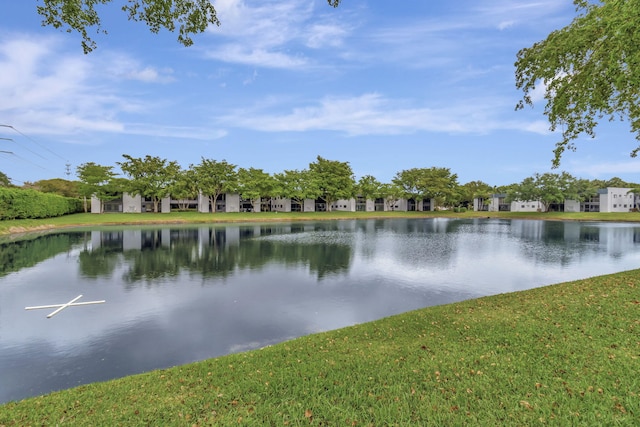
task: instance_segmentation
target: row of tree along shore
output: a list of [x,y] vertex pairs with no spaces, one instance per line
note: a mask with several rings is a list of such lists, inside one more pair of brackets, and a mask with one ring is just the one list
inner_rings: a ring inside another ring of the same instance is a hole
[[[618,178],[607,180],[590,180],[577,178],[566,172],[537,174],[520,182],[504,186],[493,186],[478,180],[459,185],[457,175],[444,167],[411,168],[397,172],[390,182],[383,183],[371,175],[364,175],[357,181],[349,163],[318,157],[304,169],[287,170],[272,174],[256,168],[240,168],[224,160],[202,158],[200,163],[184,169],[175,161],[147,155],[143,159],[124,154],[122,162],[117,163],[122,173],[115,173],[115,167],[88,162],[77,167],[77,181],[53,179],[27,183],[22,187],[67,197],[84,199],[83,210],[88,211],[88,201],[92,196],[100,201],[100,212],[105,202],[121,197],[123,193],[138,195],[151,202],[153,212],[158,212],[160,200],[167,197],[177,200],[195,200],[200,195],[207,197],[214,213],[216,209],[216,200],[223,194],[234,193],[253,205],[267,198],[286,198],[301,204],[305,199],[321,200],[329,212],[336,201],[360,197],[371,200],[382,200],[392,206],[396,200],[431,201],[432,209],[471,208],[475,199],[488,199],[494,194],[504,194],[508,202],[516,200],[536,201],[547,207],[569,200],[586,201],[597,194],[598,189],[607,187],[640,188],[638,184],[626,182]],[[10,186],[6,179],[3,186]]]

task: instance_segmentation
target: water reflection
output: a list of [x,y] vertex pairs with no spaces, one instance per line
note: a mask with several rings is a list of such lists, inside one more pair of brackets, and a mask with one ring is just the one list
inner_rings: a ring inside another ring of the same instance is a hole
[[[489,220],[396,219],[392,220],[345,221],[190,227],[178,226],[151,228],[132,227],[47,234],[22,241],[0,243],[0,359],[0,403],[54,390],[263,346],[298,336],[376,319],[416,308],[635,268],[640,260],[639,228],[632,224]],[[86,300],[106,299],[106,305],[69,308],[51,320],[45,317],[47,313],[25,312],[24,306],[65,302],[82,293]]]
[[283,264],[290,267],[305,266],[320,279],[328,275],[347,272],[352,257],[353,240],[338,227],[314,226],[308,224],[303,226],[265,226],[245,227],[233,226],[213,228],[208,227],[167,229],[128,229],[108,232],[98,231],[91,232],[91,245],[80,253],[80,272],[87,278],[111,277],[119,266],[127,266],[122,278],[128,286],[143,281],[151,283],[158,279],[175,277],[184,271],[207,278],[228,276],[238,269],[259,269],[270,263]]

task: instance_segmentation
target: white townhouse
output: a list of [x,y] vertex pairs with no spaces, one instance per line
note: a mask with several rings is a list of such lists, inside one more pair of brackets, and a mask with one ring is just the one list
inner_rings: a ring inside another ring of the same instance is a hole
[[474,211],[486,211],[490,212],[505,211],[511,211],[511,204],[506,202],[506,194],[493,194],[486,198],[474,198]]
[[[573,200],[565,200],[561,208],[565,212],[628,212],[632,210],[640,208],[640,195],[633,194],[630,188],[607,187],[603,189],[598,190],[596,195],[584,202],[580,202]],[[498,211],[529,212],[544,211],[544,205],[537,201],[514,201],[507,203],[505,194],[495,194],[487,198],[474,198],[474,211],[486,211],[493,212]]]
[[599,212],[628,212],[637,207],[636,199],[636,195],[632,193],[630,188],[619,188],[609,187],[604,189],[598,190],[599,202]]
[[[153,203],[151,199],[145,198],[138,194],[134,195],[124,192],[120,197],[104,202],[104,213],[141,213],[153,211]],[[168,213],[173,209],[179,209],[179,205],[184,205],[191,209],[197,209],[198,212],[204,213],[213,211],[209,198],[200,193],[197,199],[191,200],[180,200],[167,197],[161,199],[158,205],[159,212]],[[238,193],[228,193],[219,195],[215,203],[216,212],[240,212],[241,208],[241,200]],[[100,213],[100,200],[94,196],[91,199],[91,213]],[[256,203],[258,212],[260,203]],[[248,210],[245,203],[245,209]]]

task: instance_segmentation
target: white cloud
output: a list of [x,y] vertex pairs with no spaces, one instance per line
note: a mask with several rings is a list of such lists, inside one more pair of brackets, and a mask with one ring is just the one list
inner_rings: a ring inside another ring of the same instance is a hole
[[504,30],[513,27],[515,24],[515,22],[511,20],[507,21],[503,21],[498,23],[497,28],[500,30]]
[[206,53],[205,57],[226,62],[236,63],[269,68],[284,68],[291,69],[303,67],[308,64],[308,60],[303,57],[298,57],[282,52],[259,48],[248,48],[239,44],[227,44],[220,48]]
[[524,130],[529,132],[536,133],[544,135],[551,134],[549,121],[539,120],[535,120],[537,121],[530,122],[525,125],[523,129]]
[[174,126],[143,123],[128,123],[122,128],[122,133],[133,135],[138,135],[151,136],[165,138],[182,138],[207,141],[222,138],[228,134],[227,130],[202,127]]
[[99,57],[99,53],[97,53],[98,59],[105,64],[104,69],[106,75],[119,80],[121,79],[139,81],[149,83],[168,83],[174,81],[173,70],[170,68],[159,69],[151,66],[142,64],[137,60],[125,54],[110,54],[102,58]]
[[252,74],[246,78],[245,79],[243,82],[243,85],[249,85],[253,83],[257,79],[258,75],[258,74],[257,70],[254,70]]
[[237,110],[219,118],[222,124],[269,132],[298,132],[319,130],[344,132],[350,135],[399,134],[415,133],[420,131],[454,133],[486,133],[493,130],[512,129],[538,133],[548,133],[538,122],[534,123],[501,120],[493,111],[503,110],[499,100],[484,99],[480,101],[467,100],[463,103],[442,107],[410,106],[405,102],[392,100],[375,93],[369,93],[355,97],[325,97],[314,105],[291,108],[290,112],[278,114],[263,112],[278,109],[274,102],[248,109]]
[[322,16],[314,15],[314,3],[302,0],[285,0],[254,2],[248,2],[241,0],[221,0],[215,5],[221,23],[220,27],[213,27],[208,31],[214,38],[212,47],[204,48],[204,57],[231,63],[246,64],[259,67],[297,69],[310,66],[311,62],[304,52],[304,47],[317,48],[334,48],[340,45],[349,32],[347,27]]
[[92,130],[118,130],[121,126],[112,120],[114,107],[124,102],[107,93],[102,93],[87,84],[92,74],[92,65],[83,57],[68,56],[59,51],[59,47],[53,39],[36,40],[28,37],[20,36],[3,40],[0,49],[0,73],[3,77],[0,84],[0,97],[3,101],[0,110],[4,121],[31,133],[72,133],[79,129]]
[[[384,24],[371,30],[368,36],[370,42],[375,45],[375,49],[354,49],[349,58],[371,63],[384,62],[410,68],[423,68],[446,67],[450,69],[458,64],[469,64],[474,57],[481,57],[484,52],[491,51],[491,46],[499,46],[504,50],[512,42],[514,52],[526,45],[519,45],[515,36],[505,40],[504,30],[526,27],[531,28],[546,25],[553,29],[559,26],[547,22],[553,17],[557,15],[559,10],[566,9],[569,3],[557,0],[542,0],[534,2],[527,2],[508,0],[476,2],[470,7],[456,6],[436,17],[432,15],[419,15],[412,19],[399,23]],[[517,35],[520,40],[526,40],[526,30]],[[498,57],[493,61],[502,61]]]
[[492,27],[502,30],[522,25],[535,25],[536,22],[543,21],[548,21],[549,17],[557,16],[560,11],[572,6],[569,1],[551,0],[525,1],[502,0],[498,1],[487,2],[476,7],[473,11],[475,26],[481,26]]
[[[189,138],[208,139],[220,137],[219,131],[209,133],[207,129],[197,130],[186,127],[180,128],[157,124],[153,112],[160,106],[167,106],[171,100],[144,98],[129,93],[121,84],[131,80],[151,83],[168,82],[173,78],[171,70],[159,70],[151,66],[145,65],[125,54],[109,54],[101,57],[99,53],[93,53],[89,56],[65,52],[57,38],[34,38],[23,35],[4,36],[0,45],[0,100],[0,114],[3,122],[31,135],[42,134],[61,135],[87,134],[92,132],[125,133],[158,136],[177,136]],[[149,116],[152,122],[146,125],[128,124],[120,118],[126,113]]]
[[266,0],[259,2],[253,2],[251,6],[242,0],[222,0],[216,3],[217,14],[222,23],[219,27],[215,27],[210,30],[214,35],[234,39],[239,39],[260,46],[275,46],[280,45],[297,37],[300,29],[304,22],[312,16],[313,5],[306,1],[300,0]]
[[306,45],[312,48],[333,47],[342,46],[344,38],[348,33],[345,27],[339,25],[326,23],[328,24],[315,24],[308,27],[306,37]]
[[640,160],[627,160],[629,161],[613,162],[600,162],[575,163],[568,168],[572,174],[579,176],[587,176],[595,178],[617,176],[624,174],[636,174],[640,173]]

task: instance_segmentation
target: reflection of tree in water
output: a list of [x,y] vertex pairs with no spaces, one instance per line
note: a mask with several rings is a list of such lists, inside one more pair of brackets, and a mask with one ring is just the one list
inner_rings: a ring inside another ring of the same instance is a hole
[[125,251],[124,258],[127,262],[128,268],[122,279],[127,283],[134,283],[144,280],[151,282],[157,279],[175,277],[182,272],[198,273],[205,277],[226,277],[235,268],[237,247],[227,245],[225,230],[220,228],[204,229],[173,229],[168,232],[168,242],[163,241],[163,230],[145,230],[141,236],[141,249]]
[[307,266],[310,272],[315,273],[319,279],[335,274],[346,273],[349,269],[353,255],[356,227],[354,222],[327,222],[325,223],[312,223],[284,225],[271,225],[262,227],[254,236],[262,238],[247,240],[243,241],[243,248],[252,252],[252,256],[248,256],[247,259],[261,258],[264,262],[260,265],[270,262],[281,263],[289,267],[298,266]]
[[31,267],[56,255],[62,253],[69,251],[73,245],[86,241],[87,237],[87,233],[83,232],[68,232],[66,233],[56,233],[43,235],[23,240],[7,242],[0,244],[0,276],[26,268]]
[[[536,221],[522,221],[513,230],[513,236],[521,240],[518,246],[523,256],[537,263],[568,265],[572,263],[574,259],[594,254],[605,255],[616,257],[616,253],[611,251],[607,246],[602,244],[602,230],[596,226],[574,222]],[[633,229],[622,228],[614,240],[621,246],[633,245],[633,237],[634,233]]]
[[319,243],[296,243],[292,244],[282,243],[274,244],[273,253],[273,260],[283,263],[288,266],[306,265],[312,273],[316,273],[319,279],[332,275],[348,272],[351,261],[352,253],[352,248],[347,245]]
[[[140,239],[139,249],[122,250],[122,242],[114,241],[123,237],[112,232],[109,239],[102,239],[102,246],[80,253],[81,270],[86,277],[111,276],[122,260],[127,267],[123,277],[125,283],[131,284],[143,281],[150,283],[162,278],[173,278],[182,273],[197,274],[204,278],[227,277],[237,270],[257,270],[270,263],[283,264],[289,266],[306,266],[320,278],[333,274],[348,271],[352,255],[352,247],[343,240],[345,235],[335,228],[323,226],[296,225],[290,226],[276,226],[218,227],[190,229],[186,228],[145,230],[139,233]],[[290,236],[294,234],[308,236],[302,240],[274,239],[263,239],[255,237]],[[342,236],[340,242],[333,242],[325,236]],[[313,234],[317,230],[321,233],[317,236]],[[104,246],[104,240],[110,242]]]
[[79,266],[80,274],[86,278],[111,277],[116,268],[120,263],[121,259],[120,255],[123,250],[120,248],[100,247],[90,251],[86,250],[79,253]]
[[95,236],[95,232],[93,233],[91,250],[86,249],[79,254],[79,266],[80,274],[86,278],[111,277],[114,271],[121,262],[121,257],[123,241],[123,232],[120,230],[98,231],[99,241],[94,244],[93,239]]

